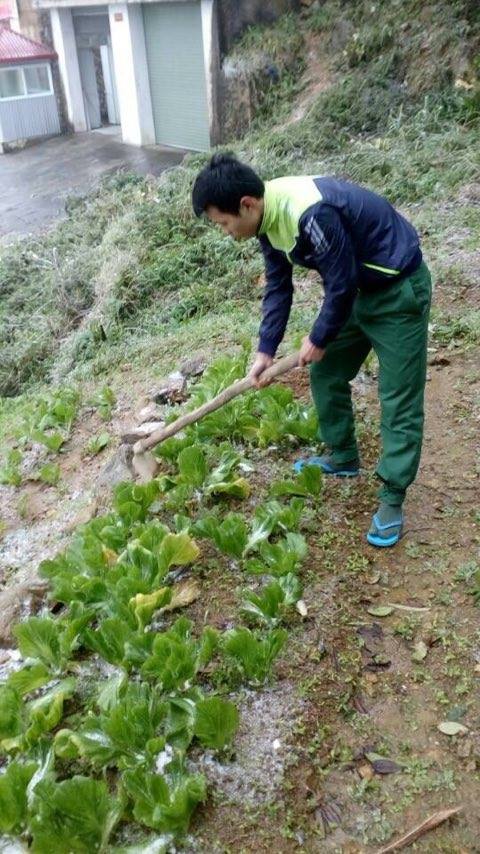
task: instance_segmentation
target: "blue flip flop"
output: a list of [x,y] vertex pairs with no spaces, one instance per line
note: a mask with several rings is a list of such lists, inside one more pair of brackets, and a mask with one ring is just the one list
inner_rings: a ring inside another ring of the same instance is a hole
[[398,529],[395,534],[385,537],[381,536],[377,533],[368,532],[366,536],[368,543],[376,547],[384,548],[393,546],[398,542],[401,537],[403,528],[403,516],[401,520],[382,525],[379,520],[377,514],[375,514],[372,520],[373,524],[378,532],[387,531],[394,528]]
[[301,459],[295,462],[293,467],[295,472],[300,473],[305,466],[315,466],[320,467],[325,474],[333,475],[339,477],[354,477],[359,475],[359,468],[358,463],[346,463],[342,465],[349,467],[342,468],[340,463],[338,469],[328,462],[328,458],[325,456],[313,456],[306,459]]

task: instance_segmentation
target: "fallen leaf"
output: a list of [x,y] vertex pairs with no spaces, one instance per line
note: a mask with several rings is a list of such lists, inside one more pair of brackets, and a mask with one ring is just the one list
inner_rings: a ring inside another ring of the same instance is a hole
[[168,611],[188,606],[199,597],[201,592],[199,583],[195,580],[190,580],[173,586],[172,589],[173,593],[171,601],[160,610],[164,611]]
[[421,662],[426,658],[428,650],[427,645],[422,641],[420,641],[415,644],[413,652],[411,656],[413,662]]
[[400,772],[402,770],[401,766],[392,760],[385,758],[378,758],[372,762],[373,770],[378,774],[382,775],[386,775]]
[[365,582],[370,585],[372,585],[377,584],[381,577],[381,575],[380,571],[372,571],[365,576]]
[[357,768],[359,774],[362,779],[371,780],[374,775],[373,767],[369,764],[365,763]]
[[401,604],[395,603],[388,603],[391,608],[405,611],[420,612],[426,612],[430,610],[430,607],[409,606]]
[[108,566],[111,567],[115,564],[118,558],[118,553],[113,550],[109,548],[102,544],[102,552]]
[[462,724],[458,722],[454,721],[443,721],[437,726],[438,730],[444,734],[449,736],[453,736],[461,734],[468,732],[468,728]]
[[381,605],[377,606],[372,606],[367,609],[369,614],[376,617],[385,617],[390,615],[393,611],[393,607],[385,605]]

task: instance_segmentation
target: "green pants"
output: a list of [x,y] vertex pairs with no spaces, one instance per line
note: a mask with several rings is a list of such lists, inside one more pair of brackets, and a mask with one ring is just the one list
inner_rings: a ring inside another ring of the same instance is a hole
[[427,266],[423,262],[416,272],[398,282],[389,282],[383,290],[373,293],[358,293],[351,316],[336,339],[328,345],[322,361],[311,365],[311,388],[319,419],[319,434],[322,441],[331,449],[334,462],[341,463],[358,457],[351,397],[350,382],[356,375],[372,347],[379,359],[379,395],[381,407],[381,431],[382,451],[376,473],[383,482],[379,495],[381,500],[392,505],[402,504],[407,487],[414,481],[419,465],[423,434],[424,410],[424,392],[426,377],[428,322],[431,298],[431,278]]

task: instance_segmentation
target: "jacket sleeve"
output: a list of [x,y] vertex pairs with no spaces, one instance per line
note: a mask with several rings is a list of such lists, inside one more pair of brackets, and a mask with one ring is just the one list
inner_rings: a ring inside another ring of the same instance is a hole
[[284,253],[273,248],[267,238],[262,236],[260,242],[265,262],[265,269],[266,283],[262,305],[262,319],[259,332],[259,341],[258,350],[273,357],[284,335],[290,312],[293,295],[292,272],[292,265]]
[[357,292],[358,270],[354,250],[350,236],[345,228],[338,212],[330,206],[324,204],[316,206],[314,211],[306,214],[305,221],[301,224],[303,232],[313,251],[313,262],[323,279],[325,295],[321,309],[309,336],[314,345],[323,349],[330,342],[334,340],[350,316]]

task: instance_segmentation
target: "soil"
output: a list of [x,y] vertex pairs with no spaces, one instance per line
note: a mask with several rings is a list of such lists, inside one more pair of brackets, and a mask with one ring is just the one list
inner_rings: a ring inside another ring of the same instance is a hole
[[[176,851],[227,852],[375,852],[443,807],[463,806],[461,816],[424,836],[411,850],[452,853],[480,851],[480,649],[479,610],[471,593],[480,564],[480,353],[462,345],[443,350],[432,342],[426,395],[426,429],[421,469],[407,497],[405,534],[396,549],[375,551],[365,542],[377,486],[373,473],[378,449],[378,409],[375,376],[363,373],[354,384],[362,459],[362,476],[347,482],[327,479],[313,518],[304,523],[310,551],[302,570],[308,616],[292,621],[286,651],[277,665],[275,683],[261,691],[238,695],[243,721],[231,760],[202,759],[211,794],[207,805],[197,813],[187,843]],[[59,460],[62,470],[61,489],[29,482],[19,490],[2,486],[2,497],[8,501],[7,530],[0,544],[2,583],[7,591],[30,579],[34,589],[38,561],[65,546],[74,527],[98,511],[92,487],[114,446],[97,457],[85,457],[86,441],[105,427],[96,414],[85,410]],[[245,583],[236,567],[223,564],[206,552],[199,573],[205,591],[187,613],[224,629],[238,614],[238,588]],[[254,454],[255,479],[267,481],[299,453]],[[116,417],[124,424],[122,412],[137,410],[144,402],[138,384],[125,372],[125,395]],[[434,297],[444,311],[458,311],[457,293],[442,282]],[[301,400],[309,396],[306,374],[294,371],[286,380]],[[439,722],[456,719],[467,728],[464,736],[447,736],[438,731]],[[478,283],[462,291],[462,311],[478,305]],[[1,672],[20,666],[14,650],[0,649]],[[396,763],[394,774],[376,771],[372,753]],[[368,612],[381,604],[393,609],[383,618]]]

